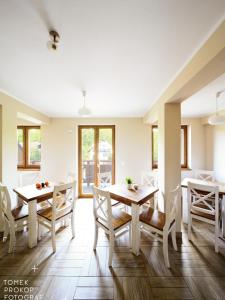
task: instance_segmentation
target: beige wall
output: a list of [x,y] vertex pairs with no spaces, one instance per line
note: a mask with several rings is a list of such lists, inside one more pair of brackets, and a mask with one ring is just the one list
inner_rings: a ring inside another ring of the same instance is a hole
[[208,124],[206,124],[205,127],[205,134],[206,152],[206,158],[205,156],[206,163],[205,163],[207,171],[208,170],[213,170],[214,168],[214,163],[213,159],[214,155],[214,126],[212,126]]
[[[0,104],[2,108],[2,125],[1,123],[2,131],[2,143],[1,147],[2,157],[2,182],[8,186],[10,191],[11,191],[13,187],[17,186],[18,182],[17,171],[17,139],[16,135],[17,119],[17,114],[21,112],[24,116],[26,115],[31,117],[36,120],[39,120],[39,122],[49,122],[49,119],[44,114],[40,113],[29,107],[17,101],[13,98],[1,92],[0,93]],[[10,194],[14,197],[14,192]]]
[[[77,150],[78,146],[77,141],[77,126],[86,124],[99,125],[101,124],[116,125],[116,182],[122,182],[126,176],[132,176],[138,182],[140,182],[141,171],[145,170],[147,171],[151,170],[151,132],[150,125],[143,124],[143,120],[139,118],[92,119],[81,118],[75,119],[53,118],[48,125],[42,125],[42,166],[41,171],[44,177],[54,180],[64,180],[69,171],[75,171],[77,174]],[[203,126],[200,119],[182,119],[182,124],[190,125],[189,150],[189,155],[190,167],[194,169],[204,169],[206,161],[205,152],[205,126]],[[181,171],[186,175],[187,171]]]
[[[224,153],[225,149],[225,125],[216,126],[206,125],[205,124],[206,132],[206,164],[208,169],[210,169],[214,170],[216,174],[216,178],[218,181],[225,182],[225,157]],[[203,123],[207,123],[207,118],[203,119]],[[225,115],[225,111],[221,112],[219,113]]]
[[78,155],[77,151],[78,147],[78,125],[115,125],[116,127],[115,147],[116,171],[116,182],[124,182],[125,177],[129,176],[133,177],[135,181],[140,182],[141,171],[146,170],[150,170],[150,159],[151,155],[150,140],[150,126],[143,124],[142,118],[126,118],[88,119],[84,118],[76,119],[64,119],[56,118],[51,120],[50,124],[42,126],[42,166],[41,170],[44,177],[54,180],[64,180],[69,171],[75,171],[77,175],[77,160]]
[[[42,123],[42,171],[45,176],[50,179],[61,180],[65,178],[68,171],[72,170],[77,172],[77,126],[83,124],[116,124],[116,178],[117,182],[122,182],[126,176],[131,176],[138,182],[140,182],[140,175],[142,170],[151,170],[151,134],[150,125],[144,124],[141,118],[88,119],[83,118],[79,119],[51,119],[27,106],[0,92],[0,104],[2,108],[2,145],[1,149],[2,153],[2,181],[11,188],[17,185],[17,176],[13,176],[17,173],[17,155],[16,128],[17,124],[22,122],[17,116],[26,115]],[[190,145],[191,163],[191,168],[205,168],[205,162],[210,160],[205,158],[205,130],[199,119],[185,119],[181,123],[191,125],[191,141]]]
[[225,125],[221,126],[215,126],[214,129],[213,143],[214,147],[213,152],[213,169],[215,170],[216,174],[216,179],[220,181],[225,182],[225,154],[224,156],[225,148]]
[[2,105],[0,105],[0,180],[2,183]]
[[188,155],[189,167],[192,169],[205,169],[206,165],[205,160],[205,144],[205,127],[202,123],[200,118],[183,118],[182,121],[182,125],[187,125],[189,126],[188,135],[189,144]]

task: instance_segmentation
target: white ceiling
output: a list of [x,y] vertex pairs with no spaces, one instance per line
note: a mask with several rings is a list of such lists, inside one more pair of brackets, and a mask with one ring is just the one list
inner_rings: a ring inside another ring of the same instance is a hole
[[[143,116],[153,103],[193,54],[213,31],[225,15],[225,0],[112,0],[41,0],[0,0],[0,89],[52,117],[74,117],[82,103],[81,90],[87,89],[87,103],[93,112],[93,116],[115,116],[120,117]],[[50,52],[45,45],[49,38],[48,31],[49,27],[57,30],[61,36],[59,51],[55,53]]]
[[[181,108],[182,116],[185,117],[204,117],[215,113],[216,100],[216,94],[217,92],[225,89],[225,74],[222,75],[208,85],[192,96],[182,103]],[[222,110],[225,109],[225,93],[224,93],[219,97],[218,104],[218,110]]]

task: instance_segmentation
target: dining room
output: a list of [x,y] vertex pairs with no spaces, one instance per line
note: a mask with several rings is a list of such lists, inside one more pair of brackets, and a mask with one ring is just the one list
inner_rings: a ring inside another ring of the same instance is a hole
[[136,2],[72,1],[19,1],[0,1],[0,233],[0,299],[43,299],[47,300],[98,299],[144,300],[153,299],[225,299],[225,128],[225,0],[205,1],[140,1]]

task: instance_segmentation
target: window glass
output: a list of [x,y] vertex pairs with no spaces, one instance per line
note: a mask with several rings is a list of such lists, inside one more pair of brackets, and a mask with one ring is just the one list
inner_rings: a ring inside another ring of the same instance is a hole
[[28,132],[28,165],[40,165],[41,159],[41,144],[40,129],[29,129]]
[[[185,168],[187,168],[187,127],[186,125],[182,125],[181,130],[181,166]],[[157,168],[158,166],[158,127],[156,126],[152,126],[152,166],[153,168]]]
[[181,165],[184,165],[185,163],[185,151],[184,153],[185,143],[184,145],[185,141],[185,135],[183,127],[181,130]]
[[40,168],[41,156],[41,132],[39,127],[23,126],[18,126],[17,131],[17,141],[18,155],[17,164],[18,168],[26,169],[33,168],[38,169]]
[[18,153],[18,163],[16,164],[20,165],[24,165],[24,133],[23,129],[19,128],[17,130],[17,143],[18,151],[17,149]]
[[152,138],[153,143],[152,147],[153,155],[153,160],[152,158],[153,163],[153,167],[157,167],[158,161],[158,129],[157,127],[153,127],[152,133],[153,137],[152,136],[153,140]]

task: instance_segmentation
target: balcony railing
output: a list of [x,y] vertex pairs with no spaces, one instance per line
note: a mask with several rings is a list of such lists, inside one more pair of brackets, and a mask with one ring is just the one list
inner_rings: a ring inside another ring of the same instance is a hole
[[[83,160],[82,169],[83,190],[84,193],[90,193],[91,191],[91,186],[93,186],[94,180],[94,167],[95,163],[94,160]],[[108,172],[111,172],[112,170],[112,161],[99,160],[100,173]]]

